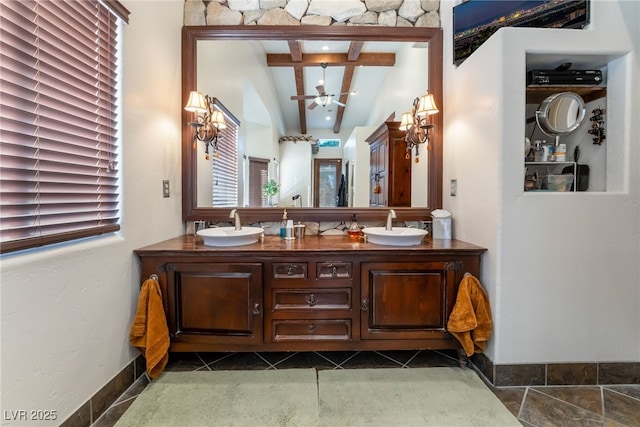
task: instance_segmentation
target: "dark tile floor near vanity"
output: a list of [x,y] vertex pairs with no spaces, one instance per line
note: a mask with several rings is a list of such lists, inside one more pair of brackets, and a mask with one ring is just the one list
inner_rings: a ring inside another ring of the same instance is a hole
[[[507,387],[493,390],[496,395],[524,426],[604,426],[609,427],[640,426],[640,385],[602,386],[547,386]],[[410,368],[448,366],[458,367],[456,352],[440,351],[368,351],[364,352],[310,352],[288,353],[195,353],[173,354],[167,367],[167,371],[225,370],[308,368],[327,369],[379,368]],[[145,388],[148,382],[144,374],[94,423],[94,427],[112,426]]]

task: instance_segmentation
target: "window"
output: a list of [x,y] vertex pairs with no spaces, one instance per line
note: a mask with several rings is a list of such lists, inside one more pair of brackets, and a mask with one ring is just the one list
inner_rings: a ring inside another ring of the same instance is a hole
[[320,148],[325,147],[340,147],[341,144],[339,139],[318,139],[318,145]]
[[109,7],[96,1],[72,1],[60,2],[33,0],[1,2],[0,7],[1,26],[0,37],[0,214],[0,249],[3,253],[116,231],[119,227],[119,184],[117,174],[117,60],[118,16],[126,21],[129,12],[117,2],[109,1]]
[[221,110],[225,117],[226,128],[220,130],[220,132],[217,143],[217,151],[212,158],[212,168],[213,190],[212,198],[213,202],[213,207],[234,207],[238,206],[238,134],[240,122],[218,99],[214,98],[213,103],[214,108]]
[[269,160],[267,159],[253,158],[249,157],[249,206],[256,207],[263,207],[268,206],[269,199],[264,189],[268,181],[268,172]]

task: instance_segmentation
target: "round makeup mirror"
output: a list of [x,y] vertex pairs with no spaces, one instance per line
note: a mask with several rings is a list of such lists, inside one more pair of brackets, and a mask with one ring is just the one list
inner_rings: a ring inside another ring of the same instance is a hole
[[573,92],[562,92],[551,95],[544,100],[536,112],[536,121],[541,130],[548,135],[553,136],[565,135],[576,129],[581,123],[585,116],[585,104],[583,99],[577,94]]

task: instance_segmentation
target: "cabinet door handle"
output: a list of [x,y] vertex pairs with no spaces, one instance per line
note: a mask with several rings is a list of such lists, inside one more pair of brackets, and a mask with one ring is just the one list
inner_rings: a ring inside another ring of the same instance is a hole
[[317,329],[316,325],[314,324],[309,324],[308,327],[309,332],[314,333],[316,333]]
[[255,303],[252,311],[253,315],[259,315],[261,313],[260,304],[256,303]]
[[368,301],[365,299],[364,298],[361,302],[361,310],[364,311],[368,311]]
[[313,306],[317,303],[316,298],[314,294],[311,294],[306,297],[306,302],[307,300],[308,305]]

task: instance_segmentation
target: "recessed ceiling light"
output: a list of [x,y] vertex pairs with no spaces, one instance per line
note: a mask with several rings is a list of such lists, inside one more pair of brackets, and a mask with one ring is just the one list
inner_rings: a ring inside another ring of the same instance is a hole
[[327,51],[329,50],[329,46],[325,45],[323,47],[322,45],[322,49],[323,51]]
[[330,116],[326,116],[326,120],[329,121],[331,120],[331,117]]

